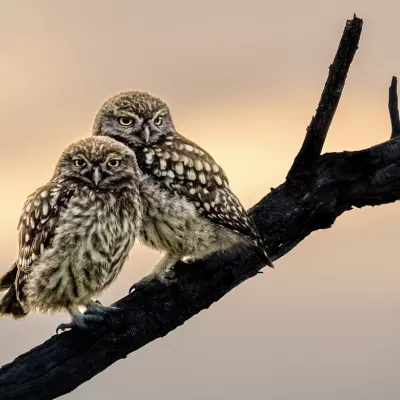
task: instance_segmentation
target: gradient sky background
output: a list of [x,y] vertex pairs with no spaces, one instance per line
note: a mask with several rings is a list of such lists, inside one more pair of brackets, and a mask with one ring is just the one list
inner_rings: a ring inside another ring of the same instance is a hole
[[[16,224],[26,196],[49,179],[62,149],[73,140],[90,135],[93,119],[102,102],[119,91],[136,89],[151,92],[169,102],[178,130],[210,151],[228,173],[233,189],[248,208],[283,181],[303,138],[316,106],[346,21],[355,12],[364,19],[364,32],[324,151],[358,150],[389,139],[390,125],[387,109],[387,90],[392,75],[400,74],[399,1],[306,0],[300,1],[211,1],[194,2],[171,0],[167,2],[101,1],[1,1],[0,26],[0,126],[1,142],[0,251],[3,272],[15,260],[17,252]],[[332,229],[315,232],[276,264],[276,268],[248,281],[172,333],[129,356],[68,395],[64,399],[185,399],[361,400],[400,399],[399,244],[400,204],[351,211],[340,217]],[[6,318],[0,320],[0,364],[7,362],[53,335],[58,324],[69,319],[65,313],[54,316],[31,315],[20,323]],[[149,272],[161,255],[137,245],[119,279],[100,299],[107,304],[125,295],[132,283]]]

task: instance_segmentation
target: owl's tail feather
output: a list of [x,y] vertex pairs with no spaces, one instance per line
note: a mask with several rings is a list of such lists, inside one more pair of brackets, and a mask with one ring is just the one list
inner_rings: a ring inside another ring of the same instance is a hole
[[272,268],[275,268],[273,263],[269,257],[266,252],[263,248],[257,247],[262,260],[266,263],[266,265]]
[[0,316],[7,315],[17,319],[19,319],[24,317],[29,313],[24,310],[22,306],[17,299],[15,286],[11,286],[0,301]]
[[17,271],[18,271],[17,267],[17,263],[14,263],[6,274],[1,277],[0,278],[0,291],[3,291],[8,289],[14,286],[17,275]]
[[258,254],[261,260],[268,266],[272,268],[274,268],[274,264],[273,263],[269,257],[264,247],[264,245],[262,239],[260,238],[255,239],[255,240],[251,237],[250,242],[257,251]]

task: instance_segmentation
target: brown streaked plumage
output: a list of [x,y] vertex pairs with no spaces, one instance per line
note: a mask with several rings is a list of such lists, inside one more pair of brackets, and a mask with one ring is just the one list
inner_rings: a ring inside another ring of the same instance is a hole
[[[177,132],[168,107],[163,101],[149,94],[141,92],[125,92],[110,98],[102,107],[96,117],[92,134],[112,137],[122,142],[134,150],[141,170],[155,184],[153,203],[157,197],[162,199],[165,209],[158,207],[158,211],[149,219],[145,212],[141,237],[144,242],[160,250],[166,251],[167,255],[155,269],[154,273],[162,279],[164,270],[169,269],[178,260],[184,257],[197,258],[202,257],[219,249],[225,249],[242,240],[252,245],[266,264],[273,266],[265,250],[261,236],[249,218],[246,211],[238,199],[230,189],[228,179],[222,168],[215,161],[209,153]],[[186,211],[174,216],[170,211],[178,202]],[[178,217],[184,226],[178,230],[168,227],[168,220],[173,227]],[[215,232],[214,239],[207,242],[203,232]],[[165,201],[166,197],[173,206],[171,208]],[[198,224],[192,223],[193,218],[197,220]]]
[[[47,313],[67,309],[73,318],[72,323],[59,326],[63,330],[75,325],[85,330],[90,323],[101,321],[107,309],[91,300],[116,279],[140,230],[142,209],[139,193],[140,177],[135,155],[130,149],[113,139],[92,137],[73,144],[65,150],[59,161],[52,179],[29,196],[24,206],[19,224],[19,259],[0,280],[0,288],[8,291],[0,302],[0,315],[10,315],[19,319],[32,310]],[[84,315],[77,309],[79,305],[89,307],[89,313]]]

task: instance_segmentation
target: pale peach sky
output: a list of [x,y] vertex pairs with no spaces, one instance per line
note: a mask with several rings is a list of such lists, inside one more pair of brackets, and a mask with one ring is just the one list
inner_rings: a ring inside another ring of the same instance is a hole
[[[1,147],[0,247],[3,272],[15,260],[17,249],[16,225],[25,196],[47,181],[62,150],[70,142],[89,135],[95,114],[105,99],[122,90],[147,90],[169,102],[178,130],[210,151],[224,168],[236,193],[249,208],[273,187],[282,182],[302,142],[306,128],[314,112],[346,21],[355,13],[364,19],[364,32],[324,151],[362,149],[388,139],[390,132],[386,93],[392,75],[400,74],[399,27],[400,1],[313,0],[293,1],[177,1],[141,3],[130,1],[57,1],[43,0],[14,2],[2,0],[0,18],[0,121]],[[340,217],[332,229],[316,232],[276,264],[276,268],[241,285],[222,300],[175,331],[129,356],[64,398],[69,399],[190,399],[353,400],[400,399],[399,238],[400,212],[397,204],[352,211]],[[67,314],[52,316],[31,315],[20,323],[4,318],[0,319],[0,365],[47,339]],[[133,282],[148,272],[160,255],[137,245],[119,280],[101,299],[107,304],[125,295]]]

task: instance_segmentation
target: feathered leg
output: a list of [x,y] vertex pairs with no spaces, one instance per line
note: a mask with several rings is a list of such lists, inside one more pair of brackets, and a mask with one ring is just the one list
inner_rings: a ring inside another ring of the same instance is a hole
[[181,259],[181,256],[166,254],[153,269],[150,274],[135,284],[130,288],[129,292],[131,292],[139,286],[144,285],[148,283],[154,279],[158,280],[166,285],[176,281],[175,274],[173,270],[174,265]]

